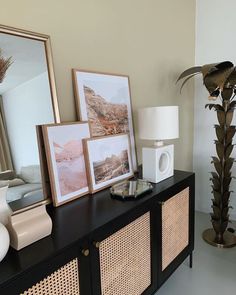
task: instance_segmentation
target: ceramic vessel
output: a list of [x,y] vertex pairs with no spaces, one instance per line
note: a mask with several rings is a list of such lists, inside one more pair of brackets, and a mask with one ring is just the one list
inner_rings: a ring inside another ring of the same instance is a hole
[[0,263],[6,255],[9,248],[10,241],[9,234],[6,228],[3,224],[0,223],[0,242],[1,240],[0,245]]
[[11,216],[12,212],[12,211],[9,206],[6,200],[6,198],[8,186],[4,186],[6,187],[0,187],[0,223],[4,224],[2,225],[7,225],[8,223],[9,216]]
[[46,210],[46,205],[39,205],[34,208],[25,211],[18,214],[13,215],[9,217],[9,222],[7,227],[9,232],[10,238],[10,244],[14,249],[19,250],[47,236],[51,234],[52,230],[52,221]]

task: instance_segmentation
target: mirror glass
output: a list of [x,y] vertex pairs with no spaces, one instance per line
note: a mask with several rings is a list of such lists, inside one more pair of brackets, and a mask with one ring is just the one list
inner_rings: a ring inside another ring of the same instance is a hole
[[6,59],[11,58],[9,67],[6,71],[5,76],[0,84],[0,186],[8,185],[7,197],[7,201],[18,209],[21,206],[28,206],[45,199],[45,190],[43,193],[42,180],[42,167],[40,167],[40,161],[36,128],[37,125],[52,123],[60,121],[56,96],[55,82],[53,72],[49,36],[8,28],[0,25],[0,58]]

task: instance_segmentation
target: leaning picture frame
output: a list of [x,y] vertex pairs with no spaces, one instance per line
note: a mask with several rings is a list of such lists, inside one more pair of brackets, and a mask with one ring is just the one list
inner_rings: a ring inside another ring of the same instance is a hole
[[69,122],[71,123],[52,124],[42,125],[43,136],[45,147],[48,168],[50,183],[52,197],[54,206],[59,206],[74,199],[78,198],[89,193],[89,186],[85,161],[84,153],[83,140],[90,137],[90,134],[88,122]]
[[130,132],[130,139],[132,158],[132,162],[134,171],[137,171],[137,158],[133,123],[132,110],[130,84],[129,76],[109,73],[98,72],[76,69],[72,69],[73,82],[78,120],[89,122],[91,137],[107,136],[117,134]]
[[88,170],[88,175],[90,186],[90,193],[94,193],[110,186],[122,180],[128,179],[134,175],[132,164],[132,161],[130,145],[130,139],[128,134],[118,134],[116,135],[106,136],[88,139],[84,140],[84,144],[86,155],[86,166]]

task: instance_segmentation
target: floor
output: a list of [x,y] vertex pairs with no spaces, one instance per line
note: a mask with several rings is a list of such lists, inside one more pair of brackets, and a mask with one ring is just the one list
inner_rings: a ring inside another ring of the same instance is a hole
[[[229,249],[219,249],[209,245],[202,240],[201,235],[204,229],[211,227],[209,215],[204,213],[196,212],[195,243],[195,247],[193,263],[193,267],[191,270],[188,266],[188,260],[185,261],[165,283],[155,295],[227,295],[236,294],[236,247]],[[236,223],[233,223],[231,227],[236,228]]]

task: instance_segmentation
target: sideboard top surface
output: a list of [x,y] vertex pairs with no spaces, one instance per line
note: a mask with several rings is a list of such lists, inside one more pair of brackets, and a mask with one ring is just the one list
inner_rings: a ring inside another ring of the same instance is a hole
[[0,285],[5,283],[25,271],[31,270],[30,268],[62,251],[67,247],[87,237],[92,233],[104,225],[136,208],[143,204],[156,198],[161,199],[162,195],[175,186],[183,182],[190,177],[195,175],[191,172],[175,170],[174,176],[167,179],[157,184],[153,184],[153,191],[149,193],[137,200],[131,201],[122,201],[111,198],[109,188],[92,195],[89,195],[73,201],[57,208],[52,208],[49,210],[53,221],[53,230],[52,235],[45,238],[19,251],[15,251],[12,247],[2,262],[0,262]]

